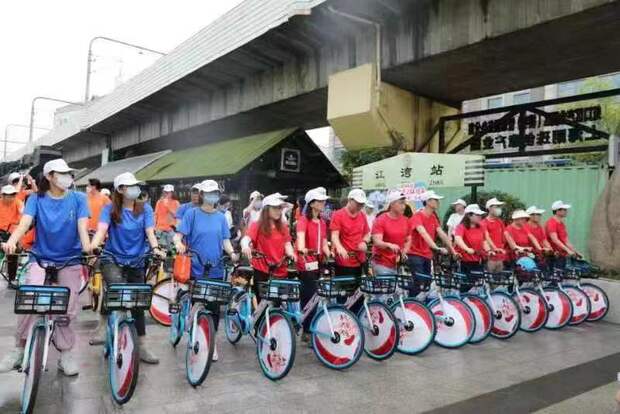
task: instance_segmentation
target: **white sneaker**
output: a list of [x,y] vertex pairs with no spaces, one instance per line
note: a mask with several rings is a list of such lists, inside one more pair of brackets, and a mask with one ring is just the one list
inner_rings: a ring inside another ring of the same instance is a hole
[[61,356],[58,361],[58,368],[64,375],[69,376],[75,376],[79,374],[79,367],[77,363],[74,359],[71,350],[61,352]]
[[219,358],[217,350],[217,346],[214,346],[214,348],[212,356],[212,361],[214,362],[218,361]]
[[24,348],[20,347],[15,347],[14,349],[4,356],[4,358],[0,362],[0,373],[5,373],[19,368],[22,362],[24,354]]

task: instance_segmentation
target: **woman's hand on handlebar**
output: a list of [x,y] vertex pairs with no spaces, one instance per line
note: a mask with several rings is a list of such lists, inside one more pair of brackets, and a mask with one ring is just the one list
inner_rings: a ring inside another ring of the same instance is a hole
[[385,247],[390,250],[394,253],[399,253],[401,249],[400,248],[398,245],[391,243],[385,243]]
[[360,252],[366,252],[368,248],[368,246],[366,242],[363,241],[359,243],[357,247]]
[[2,250],[8,255],[12,255],[16,253],[17,249],[17,243],[10,240],[5,243],[2,244]]
[[249,260],[251,260],[253,256],[252,248],[249,246],[242,248],[242,254]]
[[177,252],[177,253],[181,254],[185,254],[187,250],[185,245],[181,242],[177,242],[179,243],[175,243],[175,248]]
[[167,255],[165,251],[163,250],[158,246],[152,249],[152,253],[157,256],[161,259],[165,259]]
[[232,252],[229,256],[232,262],[235,263],[239,262],[240,256],[238,253]]
[[336,248],[336,252],[338,256],[339,256],[343,259],[347,259],[349,257],[349,253],[344,247],[340,246]]
[[446,248],[442,247],[436,247],[434,250],[438,253],[445,256],[446,255],[448,255],[448,250]]

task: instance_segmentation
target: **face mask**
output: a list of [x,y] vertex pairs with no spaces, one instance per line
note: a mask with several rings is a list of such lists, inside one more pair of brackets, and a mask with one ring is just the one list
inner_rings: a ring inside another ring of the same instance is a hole
[[255,201],[254,204],[254,209],[258,210],[262,208],[262,201]]
[[203,195],[203,203],[211,205],[216,205],[219,200],[219,194],[214,194],[208,193]]
[[502,208],[495,208],[493,211],[493,215],[496,217],[500,217],[502,214]]
[[73,177],[69,174],[56,174],[56,185],[65,190],[69,189],[73,184]]
[[127,187],[124,197],[128,199],[129,200],[134,200],[138,198],[140,196],[141,192],[140,188],[137,186],[129,186],[131,187]]

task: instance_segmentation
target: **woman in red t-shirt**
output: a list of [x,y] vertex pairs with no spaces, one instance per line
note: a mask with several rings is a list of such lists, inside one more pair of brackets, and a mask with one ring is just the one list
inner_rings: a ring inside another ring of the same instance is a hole
[[[302,310],[311,298],[312,298],[316,290],[316,281],[319,276],[319,263],[330,257],[331,254],[327,240],[327,226],[325,222],[321,217],[326,201],[329,197],[325,194],[314,189],[307,192],[305,196],[305,213],[298,218],[296,226],[298,259],[297,266],[301,283],[300,301]],[[303,328],[302,341],[309,342],[310,338],[310,323],[313,317],[309,315],[304,321]]]
[[508,226],[506,228],[504,235],[505,238],[512,251],[510,256],[512,260],[515,260],[526,253],[535,250],[541,250],[540,246],[536,240],[531,238],[527,222],[530,215],[523,210],[515,210],[512,215],[512,223]]
[[465,215],[461,223],[456,228],[454,233],[455,237],[456,250],[461,256],[461,269],[464,273],[468,274],[473,271],[483,271],[482,264],[483,253],[488,253],[491,249],[485,239],[485,229],[481,224],[482,218],[485,212],[481,210],[477,204],[471,204],[466,207],[465,211]]
[[399,191],[391,191],[388,195],[386,200],[388,204],[387,211],[379,215],[374,221],[371,233],[373,242],[373,258],[372,263],[374,275],[395,275],[397,272],[397,263],[402,256],[404,261],[411,241],[411,227],[409,219],[404,214],[406,204],[404,195]]
[[[256,295],[259,282],[266,281],[269,277],[269,265],[281,264],[278,268],[274,270],[273,276],[277,278],[286,278],[288,266],[284,259],[288,257],[295,260],[294,252],[288,227],[282,220],[282,210],[285,203],[283,196],[279,194],[273,194],[264,198],[259,220],[251,224],[241,243],[243,254],[249,259],[254,270],[254,288]],[[252,252],[258,252],[265,257],[255,257]]]

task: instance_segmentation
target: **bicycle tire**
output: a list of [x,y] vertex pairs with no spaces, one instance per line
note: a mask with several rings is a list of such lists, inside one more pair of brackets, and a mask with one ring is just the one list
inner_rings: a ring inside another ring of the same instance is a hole
[[493,327],[493,316],[491,308],[486,301],[477,295],[467,293],[461,295],[461,299],[471,308],[475,321],[475,327],[474,334],[468,343],[475,344],[480,343],[490,335]]
[[[215,332],[213,319],[211,313],[203,310],[198,312],[196,326],[196,332],[190,332],[186,352],[186,377],[190,385],[195,388],[203,383],[207,376],[211,366],[215,343]],[[205,347],[207,348],[205,354]]]
[[[467,304],[460,299],[455,297],[444,297],[444,303],[448,303],[448,307],[441,309],[441,302],[439,298],[432,300],[428,306],[435,318],[437,330],[434,341],[439,346],[450,349],[454,349],[462,347],[470,341],[475,331],[475,319],[473,313]],[[451,325],[446,324],[443,319],[439,319],[440,323],[437,323],[437,316],[443,317],[445,311],[448,315],[455,322]]]
[[184,298],[187,293],[181,290],[177,291],[176,303],[181,303],[181,308],[179,312],[175,314],[170,314],[171,322],[170,320],[169,341],[175,349],[183,336],[185,329],[186,319],[191,310],[191,305],[188,306]]
[[392,356],[396,350],[399,340],[399,328],[397,319],[387,305],[377,301],[367,302],[372,321],[368,321],[368,317],[364,307],[360,308],[357,317],[364,331],[364,351],[369,358],[379,361],[386,360]]
[[549,307],[549,317],[545,326],[545,328],[553,330],[560,329],[567,325],[572,317],[573,310],[572,307],[572,303],[568,295],[559,289],[554,287],[548,287],[544,289],[546,301]]
[[591,312],[591,304],[590,300],[588,296],[584,291],[579,288],[575,286],[564,286],[564,289],[568,295],[571,300],[573,309],[573,313],[570,320],[568,324],[572,326],[576,326],[585,323]]
[[506,340],[515,335],[519,330],[521,323],[521,317],[519,308],[509,293],[495,291],[491,293],[489,300],[493,301],[493,309],[495,309],[493,328],[491,331],[491,335],[497,339]]
[[172,291],[173,284],[171,278],[166,278],[157,283],[153,287],[153,291],[151,303],[149,310],[151,317],[158,323],[163,326],[170,326],[171,320],[169,310],[170,299],[177,293]]
[[[109,374],[108,376],[112,397],[117,404],[122,405],[128,402],[133,395],[137,384],[139,373],[139,345],[137,339],[136,329],[133,323],[126,320],[119,322],[118,333],[119,337],[117,341],[119,347],[122,352],[111,352],[108,357]],[[110,345],[113,346],[113,340]],[[112,358],[115,354],[116,358]]]
[[581,287],[587,295],[590,301],[591,305],[591,312],[587,319],[588,322],[595,322],[600,320],[604,318],[609,311],[610,304],[609,299],[606,293],[603,289],[596,285],[589,283],[582,283]]
[[[365,339],[363,329],[357,317],[349,310],[338,304],[327,305],[327,312],[331,315],[331,319],[334,324],[334,330],[337,335],[335,342],[331,336],[325,310],[321,307],[317,308],[315,315],[311,323],[311,338],[312,348],[319,361],[329,368],[337,370],[342,370],[350,367],[358,361],[363,352]],[[346,349],[340,346],[334,346],[343,343],[346,345]]]
[[422,303],[412,298],[404,298],[402,301],[408,315],[403,315],[403,310],[400,301],[396,301],[392,304],[391,308],[394,315],[398,321],[399,331],[399,341],[397,347],[397,352],[409,355],[415,355],[420,353],[427,349],[433,342],[436,332],[435,319],[429,309]]
[[21,398],[22,413],[29,414],[33,412],[35,406],[39,383],[43,369],[43,358],[45,343],[45,326],[38,325],[33,328],[32,338],[28,352],[27,366],[21,368],[25,375]]
[[257,332],[256,341],[257,358],[264,375],[270,380],[275,381],[282,379],[288,374],[294,364],[296,351],[296,338],[290,318],[281,309],[274,309],[269,311],[269,317],[271,337],[270,343],[262,339],[267,337],[267,316],[262,318]]
[[524,288],[519,290],[522,296],[522,300],[526,302],[526,308],[524,309],[521,300],[517,296],[516,291],[513,295],[513,299],[518,305],[521,317],[520,329],[525,332],[532,333],[541,330],[545,325],[549,317],[549,312],[545,300],[540,293],[533,289],[529,288]]

